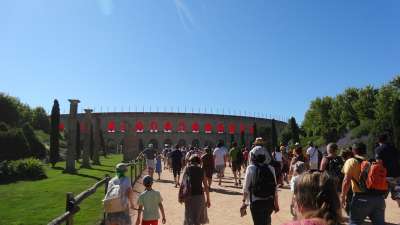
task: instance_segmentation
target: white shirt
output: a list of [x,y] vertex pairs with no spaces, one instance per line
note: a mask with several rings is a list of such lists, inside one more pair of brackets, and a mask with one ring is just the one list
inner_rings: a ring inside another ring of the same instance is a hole
[[309,147],[307,150],[306,154],[308,155],[309,159],[310,169],[312,170],[316,170],[320,169],[318,167],[318,149],[313,147]]
[[[246,170],[245,178],[243,188],[243,192],[248,194],[247,195],[248,197],[247,196],[246,203],[249,204],[250,202],[250,190],[252,183],[254,183],[255,176],[256,170],[257,167],[254,165],[249,165]],[[252,194],[251,198],[252,202],[253,202],[257,200],[264,200],[269,198],[264,198],[256,197],[256,196]],[[272,166],[268,165],[269,168],[273,174],[275,181],[276,184],[276,177],[274,168]]]
[[219,147],[215,148],[214,153],[213,151],[213,155],[215,158],[215,165],[225,165],[225,157],[227,153],[224,148],[217,148]]

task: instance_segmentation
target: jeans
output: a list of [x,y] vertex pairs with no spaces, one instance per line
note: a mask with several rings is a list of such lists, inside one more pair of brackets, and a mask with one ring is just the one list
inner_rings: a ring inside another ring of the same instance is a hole
[[254,225],[270,225],[271,223],[271,215],[274,209],[274,200],[272,197],[271,199],[265,200],[257,200],[253,202],[250,204],[250,208]]
[[364,220],[368,215],[373,225],[385,225],[385,201],[384,196],[378,195],[365,195],[355,194],[353,197],[350,208],[350,216],[349,225],[360,225],[364,224]]

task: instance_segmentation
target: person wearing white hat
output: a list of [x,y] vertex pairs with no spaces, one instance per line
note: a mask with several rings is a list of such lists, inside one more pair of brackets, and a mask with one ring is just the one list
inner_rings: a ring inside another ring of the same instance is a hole
[[271,162],[271,155],[264,146],[264,142],[263,138],[259,137],[254,141],[254,146],[250,152],[249,153],[249,165],[254,164],[254,159],[255,161],[254,155],[259,154],[263,154],[265,157],[265,163],[268,164]]

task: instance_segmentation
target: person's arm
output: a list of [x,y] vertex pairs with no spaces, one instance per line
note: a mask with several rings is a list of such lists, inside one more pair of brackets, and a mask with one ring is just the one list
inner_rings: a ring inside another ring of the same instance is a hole
[[325,171],[326,167],[328,163],[328,159],[325,157],[324,156],[321,162],[320,169],[320,171]]
[[351,179],[352,179],[349,175],[345,175],[342,186],[341,199],[342,206],[345,207],[346,202],[347,194],[351,186]]
[[133,209],[134,209],[134,195],[132,187],[131,189],[130,187],[127,191],[128,198],[130,203],[130,208]]
[[208,183],[207,185],[207,180],[206,176],[203,176],[203,178],[202,182],[204,187],[204,191],[206,195],[206,206],[209,208],[211,205],[209,192]]
[[162,218],[162,223],[165,224],[166,223],[166,219],[164,209],[162,202],[161,203],[160,201],[159,206],[161,212]]
[[143,208],[142,204],[141,206],[140,204],[138,208],[138,213],[136,223],[136,225],[140,225],[141,220],[141,216]]

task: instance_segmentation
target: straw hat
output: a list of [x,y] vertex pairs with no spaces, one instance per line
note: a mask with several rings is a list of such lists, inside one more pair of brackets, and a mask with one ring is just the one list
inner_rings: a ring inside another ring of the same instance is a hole
[[262,137],[259,137],[255,139],[254,144],[255,145],[263,145],[264,143],[264,142]]

